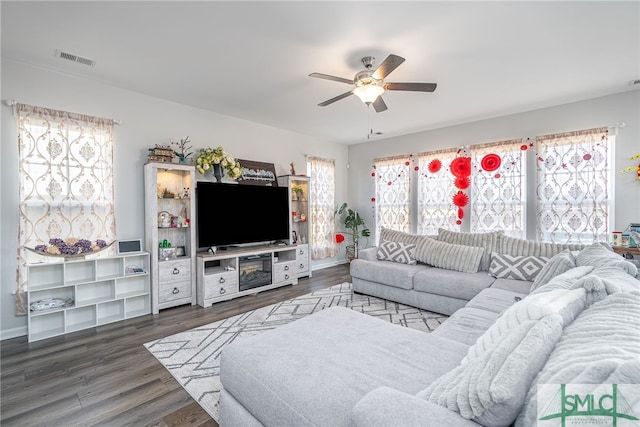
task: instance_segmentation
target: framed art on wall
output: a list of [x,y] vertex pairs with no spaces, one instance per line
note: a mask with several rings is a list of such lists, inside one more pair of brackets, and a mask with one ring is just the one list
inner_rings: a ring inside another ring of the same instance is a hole
[[241,167],[241,175],[238,181],[241,184],[257,185],[274,186],[278,186],[275,170],[275,167],[273,163],[258,162],[249,160],[237,159]]

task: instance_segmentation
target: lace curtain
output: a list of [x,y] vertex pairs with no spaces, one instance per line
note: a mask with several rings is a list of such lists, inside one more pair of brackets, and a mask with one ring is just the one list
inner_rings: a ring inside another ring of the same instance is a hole
[[17,104],[20,184],[19,189],[19,222],[17,264],[16,314],[23,315],[27,313],[26,300],[26,263],[42,261],[45,257],[27,251],[25,247],[33,248],[40,244],[48,244],[50,239],[75,237],[94,241],[100,238],[110,244],[116,237],[113,183],[113,120],[104,119],[21,104]]
[[307,157],[308,169],[310,172],[310,198],[309,202],[310,206],[311,231],[310,248],[312,260],[316,260],[333,257],[337,254],[337,248],[335,240],[335,221],[334,217],[335,203],[335,160],[316,157]]
[[[452,202],[452,198],[457,190],[454,184],[454,178],[449,169],[451,161],[456,157],[457,149],[451,149],[430,152],[418,153],[418,160],[419,171],[418,180],[418,215],[417,234],[423,234],[434,235],[438,234],[438,227],[454,231],[460,231],[460,226],[456,224],[457,219],[457,209]],[[431,172],[428,166],[434,161],[440,161],[441,165],[437,172]]]
[[375,181],[375,200],[376,242],[382,227],[393,229],[399,231],[410,232],[410,177],[411,155],[403,155],[392,157],[375,159],[373,176]]
[[609,198],[611,182],[612,153],[613,137],[608,137],[608,131],[605,127],[573,132],[537,137],[538,160],[537,165],[537,226],[538,238],[543,241],[566,243],[590,243],[594,241],[607,241],[609,234],[609,217],[610,211]]
[[[521,149],[523,143],[521,139],[511,140],[471,146],[471,153],[473,170],[472,175],[471,200],[471,230],[475,232],[486,232],[498,230],[502,230],[509,236],[521,238],[525,238],[526,186],[526,150]],[[498,168],[489,172],[482,167],[483,158],[486,162],[492,158],[485,155],[497,154],[501,160]]]

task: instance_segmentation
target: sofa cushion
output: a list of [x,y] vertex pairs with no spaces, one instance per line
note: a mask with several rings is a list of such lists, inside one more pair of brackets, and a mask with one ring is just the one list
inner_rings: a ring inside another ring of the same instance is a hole
[[543,366],[561,334],[563,321],[559,315],[551,314],[537,320],[529,320],[512,329],[496,347],[479,358],[459,366],[442,376],[421,392],[416,395],[460,413],[462,417],[472,420],[484,426],[508,426],[515,420],[521,408],[534,377]]
[[413,284],[414,290],[461,299],[468,301],[478,294],[481,290],[488,288],[496,279],[486,274],[486,272],[468,273],[462,273],[450,270],[435,268],[421,271],[415,274],[413,278]]
[[564,250],[574,251],[581,250],[586,246],[581,244],[566,244],[542,242],[528,240],[507,236],[503,236],[500,241],[500,244],[498,252],[514,256],[526,256],[524,255],[538,256],[550,258]]
[[[517,427],[536,425],[538,414],[536,402],[538,387],[547,384],[640,384],[640,361],[638,357],[640,350],[640,293],[634,292],[625,293],[621,292],[610,296],[586,309],[569,326],[565,327],[560,340],[555,347],[548,360],[531,386],[523,409],[516,422]],[[548,395],[549,400],[554,395]]]
[[341,427],[349,425],[350,412],[359,400],[371,391],[381,386],[387,386],[413,395],[459,363],[467,349],[465,345],[431,334],[397,325],[341,307],[332,307],[277,328],[235,341],[224,348],[221,361],[221,380],[225,390],[250,411],[263,425],[294,426],[320,425]]
[[574,290],[556,290],[528,296],[509,307],[470,348],[463,363],[472,361],[480,358],[485,354],[491,351],[510,334],[512,329],[525,322],[532,320],[538,320],[550,314],[558,314],[563,320],[565,324],[570,324],[576,316],[586,308],[586,293],[584,289],[576,289]]
[[484,248],[452,244],[432,239],[426,236],[421,236],[417,244],[415,252],[415,258],[421,262],[435,267],[467,273],[476,273],[478,269],[484,250]]
[[413,281],[414,275],[420,272],[431,269],[429,266],[419,264],[415,265],[408,265],[385,261],[369,261],[358,259],[354,259],[350,264],[350,272],[352,276],[365,280],[384,284],[390,286],[408,290],[413,288]]
[[491,252],[496,252],[500,241],[504,236],[502,231],[498,231],[485,233],[472,233],[456,232],[440,228],[438,232],[438,240],[454,244],[469,246],[481,247],[485,249],[480,263],[479,270],[484,271],[488,271],[490,263]]
[[416,264],[416,260],[414,256],[416,245],[399,242],[389,241],[382,241],[378,247],[377,252],[377,259],[382,260],[395,262],[403,264],[409,264],[411,265]]
[[469,427],[479,427],[475,422],[461,418],[458,414],[443,407],[405,393],[386,387],[380,387],[366,395],[354,408],[351,415],[352,427],[398,426],[407,427],[444,426]]
[[497,314],[501,313],[517,302],[526,297],[526,293],[520,293],[497,288],[493,287],[483,290],[466,304],[465,308],[475,308],[493,312]]
[[491,255],[491,261],[489,269],[489,274],[497,278],[514,279],[518,280],[533,281],[538,274],[549,260],[549,258],[532,256],[514,256],[493,252]]
[[575,258],[569,249],[562,251],[555,255],[544,265],[542,269],[534,279],[530,289],[530,292],[547,283],[554,277],[567,271],[576,266]]
[[411,244],[417,244],[419,240],[422,236],[420,235],[414,234],[393,230],[383,227],[382,228],[380,234],[380,242],[387,241],[391,241],[404,243]]
[[529,294],[532,282],[512,279],[504,279],[500,278],[495,280],[495,281],[491,286],[492,289],[500,289],[514,292],[522,294]]
[[618,254],[609,250],[598,243],[593,244],[580,251],[576,257],[576,266],[592,266],[596,267],[609,266],[615,266],[622,269],[632,276],[635,277],[638,272],[637,267],[632,263],[624,259]]
[[476,341],[496,320],[499,314],[491,311],[472,307],[464,307],[454,313],[432,333],[461,343],[469,346],[473,345]]

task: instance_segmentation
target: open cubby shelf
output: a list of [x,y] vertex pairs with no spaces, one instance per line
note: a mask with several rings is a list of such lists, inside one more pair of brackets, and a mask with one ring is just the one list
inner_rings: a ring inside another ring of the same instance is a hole
[[57,298],[74,300],[70,306],[28,312],[28,337],[30,342],[48,338],[150,313],[151,309],[150,277],[148,273],[129,274],[126,267],[135,266],[148,272],[150,268],[150,255],[146,251],[87,260],[52,263],[29,264],[27,289],[28,307],[34,302]]

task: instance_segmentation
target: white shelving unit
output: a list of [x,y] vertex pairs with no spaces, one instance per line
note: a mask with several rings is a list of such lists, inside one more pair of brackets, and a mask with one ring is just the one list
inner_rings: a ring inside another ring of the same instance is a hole
[[290,229],[291,230],[290,243],[298,247],[296,254],[296,273],[298,278],[307,276],[311,277],[310,260],[310,255],[308,241],[310,234],[311,226],[310,221],[309,198],[310,191],[309,178],[305,176],[293,175],[278,176],[278,186],[289,188],[289,193]]
[[[148,252],[137,252],[121,255],[85,260],[75,260],[58,263],[49,263],[29,264],[27,290],[28,306],[35,302],[51,299],[71,300],[71,305],[64,307],[30,311],[28,317],[28,338],[30,342],[151,313],[150,280],[150,257]],[[130,268],[135,266],[144,272],[132,273]]]
[[[190,165],[154,162],[150,162],[144,165],[145,189],[145,238],[146,248],[151,254],[151,269],[152,311],[155,315],[162,309],[185,304],[196,305],[195,258],[196,245],[195,240],[195,167]],[[184,252],[178,256],[163,256],[163,248],[159,248],[165,240],[174,249],[181,248]],[[168,224],[160,222],[159,216],[162,212],[175,219]]]
[[[287,285],[294,285],[298,283],[298,264],[297,253],[299,248],[295,246],[266,246],[262,247],[255,247],[241,248],[218,252],[217,254],[203,253],[197,255],[197,303],[203,307],[208,307],[215,303]],[[241,275],[247,272],[250,267],[246,267],[252,258],[262,263],[261,268],[270,273],[270,280],[261,286],[244,290],[240,290]],[[268,265],[264,265],[265,259],[269,259]]]

